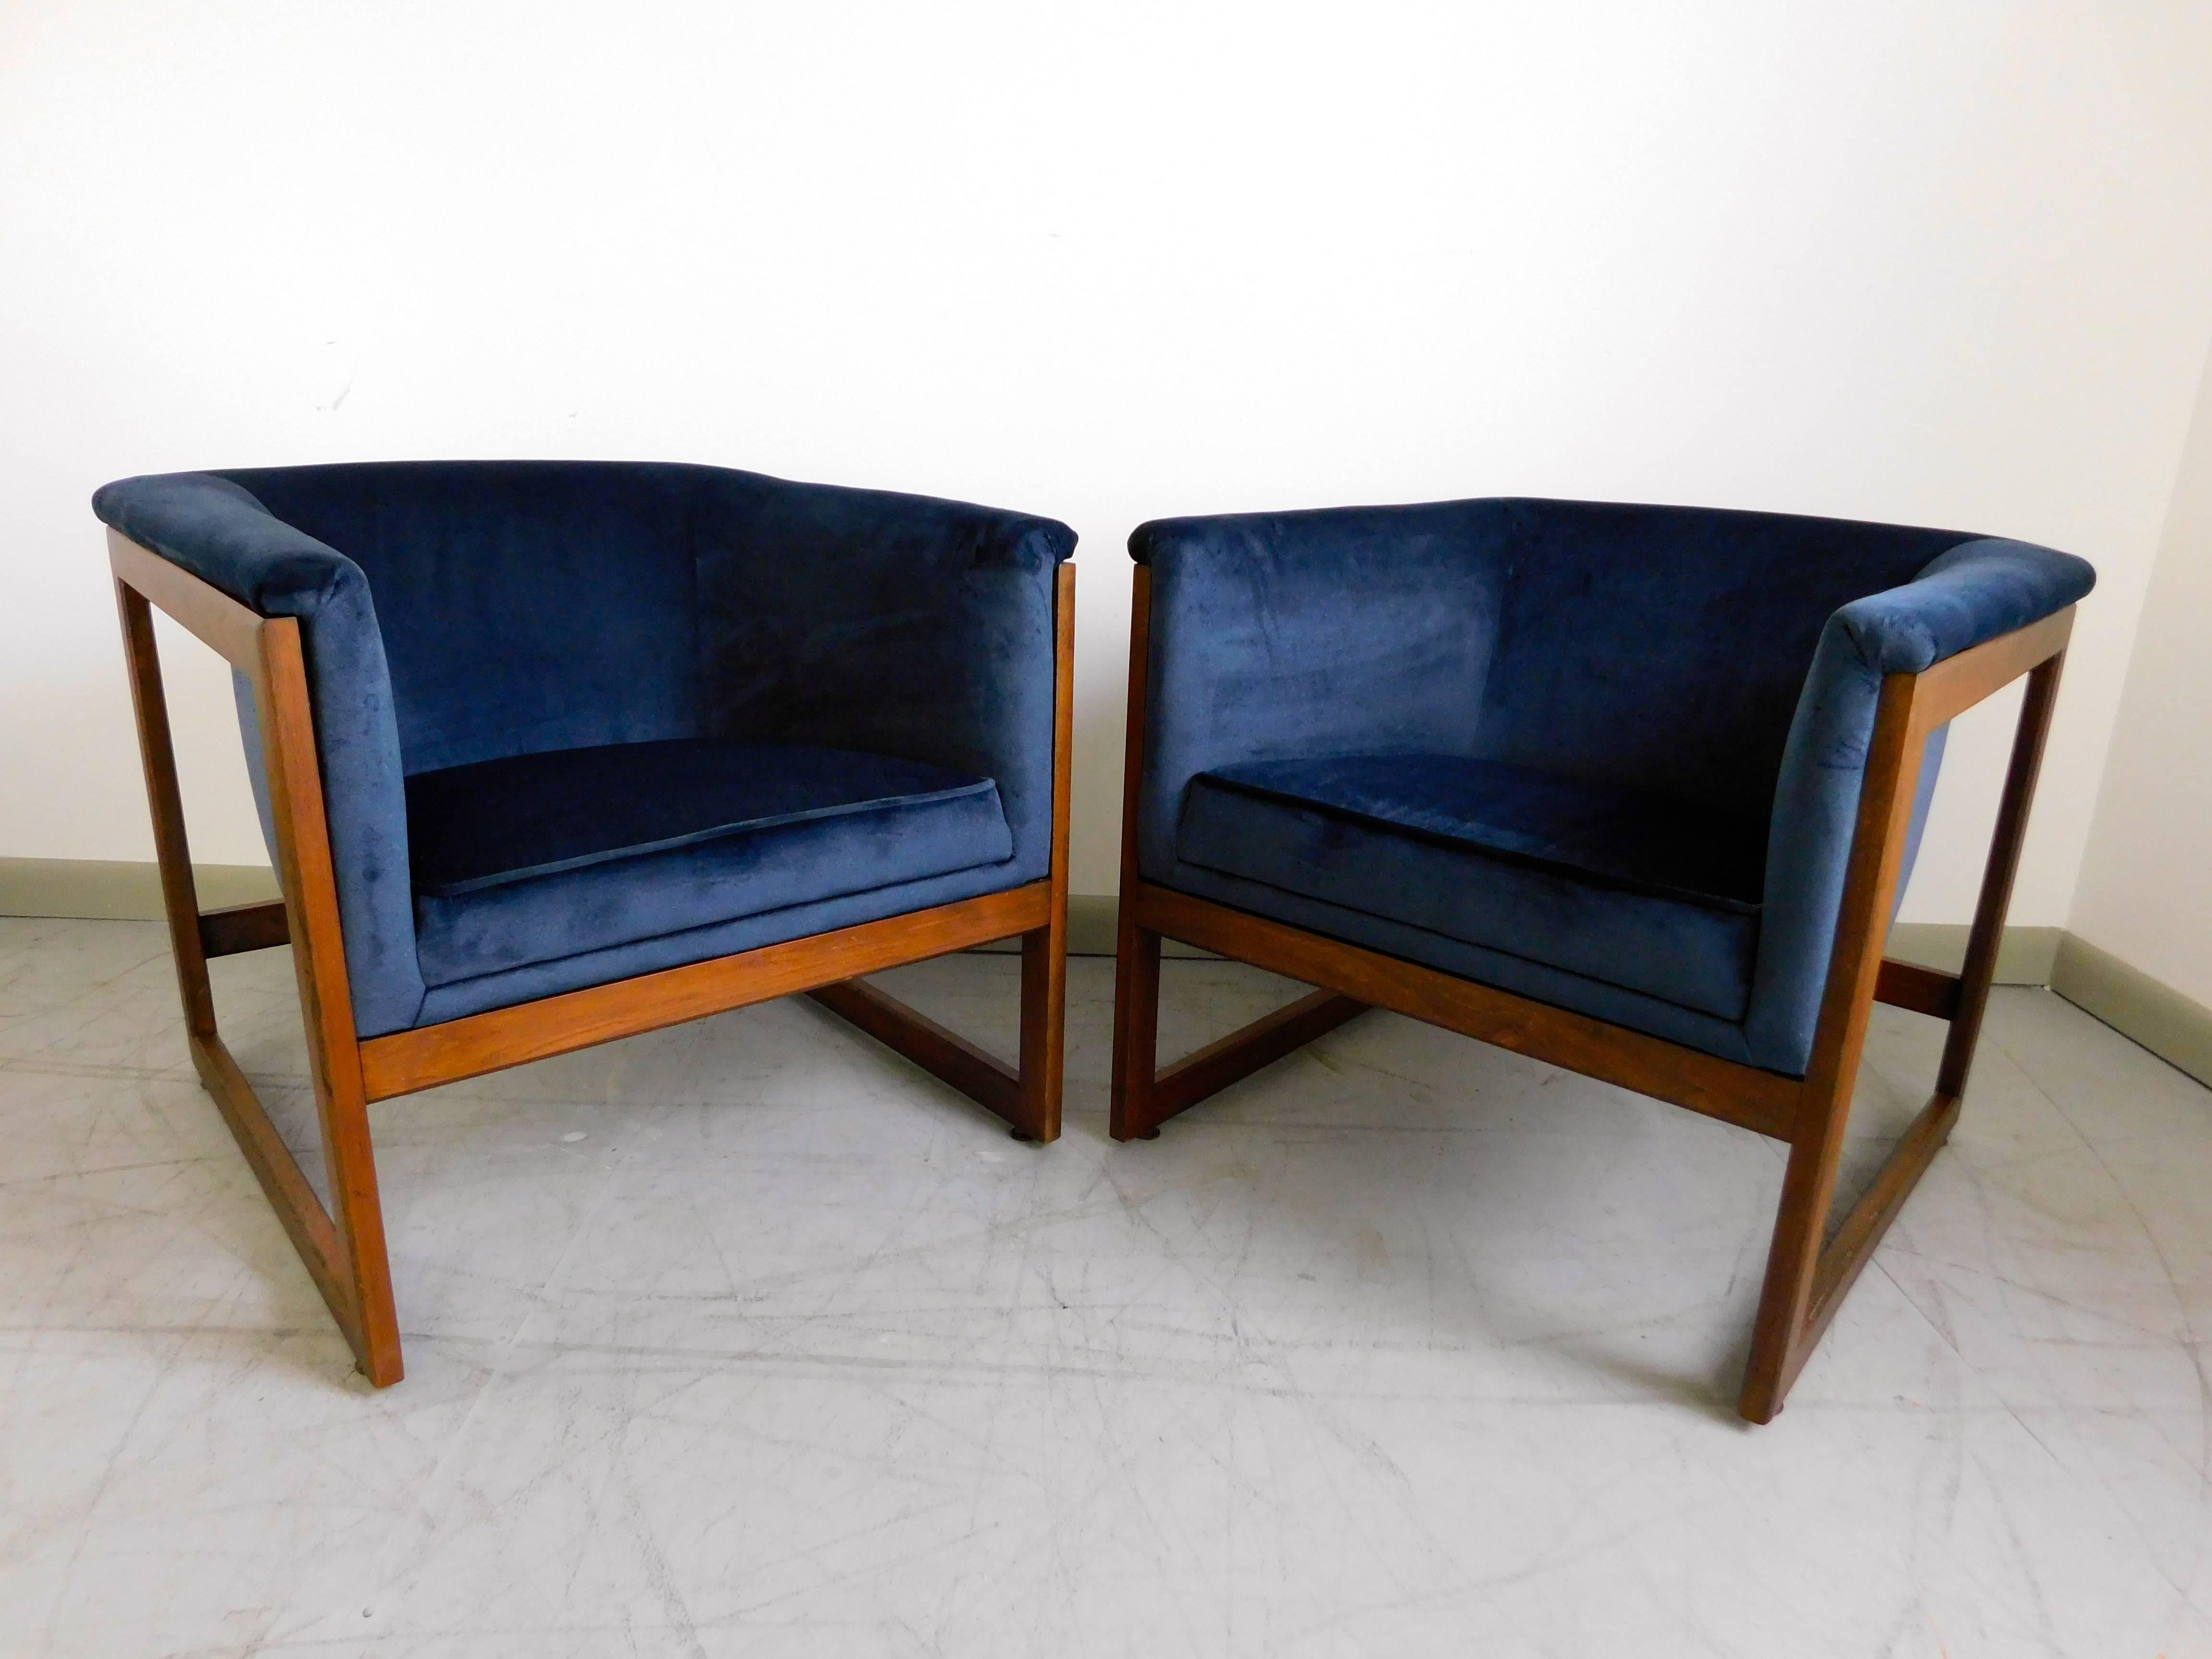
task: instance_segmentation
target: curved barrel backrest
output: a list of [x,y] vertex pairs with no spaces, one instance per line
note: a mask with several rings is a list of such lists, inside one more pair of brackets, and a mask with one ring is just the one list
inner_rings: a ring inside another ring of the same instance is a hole
[[1824,624],[1842,605],[1903,583],[1968,534],[1746,512],[1486,497],[1457,502],[1154,521],[1132,536],[1132,554],[1153,569],[1153,712],[1147,724],[1147,796],[1139,830],[1144,870],[1158,880],[1173,866],[1174,823],[1189,777],[1219,765],[1331,753],[1429,752],[1509,761],[1764,819],[1771,809],[1785,744]]
[[1481,502],[1476,528],[1503,570],[1498,630],[1486,681],[1476,753],[1763,818],[1771,812],[1787,738],[1824,624],[1845,603],[1901,585],[1968,533],[1729,510],[1506,499]]
[[279,520],[345,553],[368,576],[389,667],[403,764],[407,774],[550,750],[697,735],[695,591],[688,509],[696,468],[641,464],[462,462],[369,464],[223,471]]
[[[403,780],[423,772],[540,752],[669,738],[774,738],[890,755],[995,779],[1014,843],[1008,882],[1039,879],[1049,866],[1054,715],[1054,568],[1073,550],[1073,532],[1051,520],[927,497],[801,483],[727,469],[677,464],[530,461],[380,463],[140,477],[104,486],[94,501],[102,520],[264,614],[301,618],[358,1028],[370,1036],[415,1024],[425,999],[416,951]],[[250,696],[240,697],[250,764],[259,758]]]
[[[1764,891],[1755,984],[1740,1042],[1756,1065],[1802,1073],[1812,1039],[1882,675],[1910,671],[2063,607],[2089,590],[2094,573],[2070,555],[1958,532],[1717,509],[1494,498],[1420,505],[1157,520],[1133,533],[1131,554],[1152,569],[1148,696],[1136,842],[1141,874],[1171,884],[1185,791],[1198,773],[1277,759],[1425,753],[1509,763],[1734,815],[1767,853],[1747,884]],[[1929,739],[1905,860],[1907,873],[1942,749],[1940,730]]]

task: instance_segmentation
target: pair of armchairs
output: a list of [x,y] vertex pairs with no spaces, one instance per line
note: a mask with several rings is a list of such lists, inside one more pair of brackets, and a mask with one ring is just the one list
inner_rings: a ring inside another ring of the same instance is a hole
[[[1062,1072],[1074,535],[1051,520],[682,465],[460,463],[317,467],[137,477],[100,490],[191,1056],[370,1379],[397,1382],[402,1364],[366,1109],[382,1099],[761,1000],[804,991],[1042,1143],[1059,1133]],[[1765,1422],[1954,1119],[1975,1044],[2074,605],[2094,579],[2081,560],[2009,541],[1776,515],[1526,501],[1162,521],[1137,531],[1111,1133],[1128,1140],[1372,1006],[1397,1010],[1780,1138],[1792,1147],[1741,1409]],[[1950,718],[2022,673],[2030,684],[1966,963],[1956,976],[1883,960],[1882,940],[1911,865]],[[194,892],[149,603],[228,658],[283,902],[202,912]],[[333,1201],[323,1206],[217,1033],[208,959],[292,945]],[[1871,1189],[1823,1243],[1858,1053],[1876,999],[1952,1022],[1936,1095]],[[1161,1073],[1155,1054],[1161,938],[1181,939],[1322,988]],[[878,969],[1014,936],[1023,940],[1020,1062],[1013,1068],[861,981]]]

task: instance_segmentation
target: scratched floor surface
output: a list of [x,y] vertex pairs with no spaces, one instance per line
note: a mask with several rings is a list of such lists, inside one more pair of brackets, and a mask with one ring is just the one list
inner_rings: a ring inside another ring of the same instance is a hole
[[[1748,1430],[1730,1411],[1782,1167],[1778,1150],[1751,1135],[1394,1018],[1373,1013],[1132,1147],[1103,1134],[1111,964],[1073,964],[1068,1132],[1037,1151],[810,1005],[785,1001],[375,1109],[408,1379],[370,1393],[185,1063],[159,931],[145,924],[3,921],[0,938],[0,1653],[15,1656],[2212,1656],[2212,1490],[2205,1337],[2212,1327],[2212,1095],[2047,993],[1999,993],[1963,1121],[1772,1427]],[[221,1002],[240,1059],[303,1131],[304,1080],[284,952],[218,963]],[[1285,983],[1226,963],[1169,965],[1163,1051],[1177,1053],[1287,998]],[[1016,958],[968,956],[886,977],[930,1012],[1010,1050]],[[1863,1167],[1933,1075],[1936,1027],[1882,1010],[1859,1103]]]

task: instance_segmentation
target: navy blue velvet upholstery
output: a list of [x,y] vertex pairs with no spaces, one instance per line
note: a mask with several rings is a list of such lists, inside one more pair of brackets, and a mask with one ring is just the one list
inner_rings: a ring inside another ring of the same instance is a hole
[[[155,476],[108,484],[94,499],[101,519],[260,611],[302,619],[358,1030],[366,1036],[1019,884],[1048,873],[1051,824],[1054,568],[1073,551],[1073,533],[1054,521],[929,498],[804,484],[713,468],[656,463],[468,462],[379,464]],[[601,786],[626,767],[668,793],[653,806],[608,801]],[[461,769],[558,755],[534,769],[471,774]],[[516,862],[496,870],[504,811]]]
[[[1774,1070],[1799,1075],[1807,1062],[1881,675],[1919,667],[2062,608],[2090,590],[2090,567],[2051,550],[1948,532],[1724,511],[1504,499],[1152,522],[1132,535],[1131,551],[1152,571],[1152,658],[1137,842],[1144,877]],[[1942,745],[1931,739],[1918,809],[1923,816]]]
[[799,904],[982,866],[1004,866],[1013,850],[994,782],[894,758],[794,745],[672,740],[514,756],[412,776],[407,781],[418,955],[424,980],[434,987]]
[[412,775],[406,782],[412,876],[416,893],[447,897],[764,830],[908,806],[941,805],[971,799],[991,830],[965,863],[1001,862],[1012,853],[993,781],[893,757],[793,744],[677,739],[537,752]]
[[1336,903],[1511,954],[1540,939],[1545,961],[1735,1021],[1744,1012],[1755,947],[1765,824],[1717,812],[1682,811],[1597,783],[1499,762],[1425,755],[1265,762],[1200,775],[1189,786],[1177,836],[1183,862]]

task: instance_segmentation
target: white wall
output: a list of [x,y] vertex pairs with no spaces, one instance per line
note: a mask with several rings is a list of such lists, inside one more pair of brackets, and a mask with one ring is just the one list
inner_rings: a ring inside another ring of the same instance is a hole
[[2083,938],[2204,1007],[2212,1007],[2212,358],[2208,358],[2193,422],[2143,612],[2087,852],[2071,926]]
[[[1064,516],[1083,534],[1077,890],[1112,890],[1129,526],[1158,514],[1514,492],[1735,505],[1945,525],[2040,539],[2097,561],[2014,920],[2063,922],[2212,318],[2212,8],[1946,3],[1468,6],[601,6],[9,0],[0,14],[0,856],[149,856],[90,489],[137,471],[396,456],[589,455],[683,459],[978,499]],[[199,858],[258,860],[221,675],[202,659],[176,689]],[[2003,750],[2001,713],[1961,732],[1909,917],[1963,920]]]

